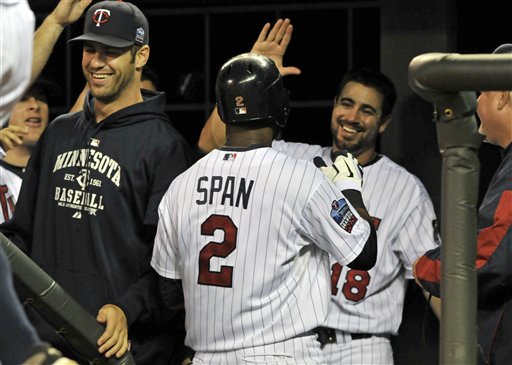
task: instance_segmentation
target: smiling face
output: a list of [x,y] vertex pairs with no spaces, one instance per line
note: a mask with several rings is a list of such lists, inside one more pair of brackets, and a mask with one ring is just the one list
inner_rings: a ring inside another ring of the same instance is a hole
[[15,104],[12,110],[9,121],[9,125],[25,126],[29,128],[28,134],[23,135],[23,145],[28,146],[34,146],[47,126],[49,121],[49,109],[46,100],[43,96],[26,94],[19,102]]
[[336,100],[332,111],[331,122],[331,129],[333,141],[333,151],[347,150],[357,157],[361,165],[372,159],[375,153],[377,140],[380,133],[384,131],[388,124],[390,119],[389,117],[383,119],[382,110],[383,95],[373,87],[369,87],[354,81],[350,81],[343,88]]
[[98,100],[106,104],[114,102],[120,98],[124,91],[130,87],[133,83],[136,68],[130,51],[131,47],[123,48],[119,48],[109,47],[96,42],[85,42],[83,46],[82,65],[82,69],[90,89],[91,94]]

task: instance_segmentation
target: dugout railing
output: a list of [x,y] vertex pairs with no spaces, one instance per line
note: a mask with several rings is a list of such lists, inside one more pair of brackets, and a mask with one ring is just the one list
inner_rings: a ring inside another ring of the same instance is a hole
[[476,317],[477,313],[477,282],[475,269],[477,226],[477,204],[480,166],[478,152],[482,139],[478,132],[478,124],[475,113],[477,104],[475,91],[512,90],[512,54],[463,54],[426,53],[413,58],[409,65],[408,75],[410,88],[426,101],[433,104],[433,118],[437,131],[439,150],[442,157],[441,216],[442,238],[441,255],[443,260],[441,285],[442,311],[443,315],[440,324],[440,350],[439,363],[445,365],[471,365],[477,363]]

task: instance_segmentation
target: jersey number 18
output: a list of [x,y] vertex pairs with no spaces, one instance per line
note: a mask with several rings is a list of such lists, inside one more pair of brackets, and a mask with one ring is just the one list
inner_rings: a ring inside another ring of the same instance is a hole
[[[367,288],[371,278],[367,271],[361,270],[349,269],[346,276],[346,280],[342,288],[342,292],[346,299],[352,301],[357,302],[361,300],[366,296]],[[332,275],[331,276],[331,291],[332,295],[336,296],[338,292],[338,284],[343,266],[338,263],[334,263],[331,268]]]

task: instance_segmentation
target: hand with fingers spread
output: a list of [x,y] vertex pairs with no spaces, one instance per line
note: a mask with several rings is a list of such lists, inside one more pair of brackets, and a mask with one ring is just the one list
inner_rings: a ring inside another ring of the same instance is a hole
[[[282,76],[293,75],[298,75],[302,72],[299,68],[291,66],[287,67],[283,66],[283,58],[291,39],[293,28],[289,18],[277,20],[273,27],[270,23],[266,23],[263,27],[259,35],[250,52],[260,54],[268,57],[273,60]],[[221,120],[218,114],[217,108],[215,108],[202,130],[197,144],[199,149],[205,153],[210,151],[225,144],[226,140],[226,134],[225,125]]]
[[107,325],[106,326],[105,330],[98,340],[99,352],[104,353],[106,358],[109,358],[115,355],[118,359],[129,349],[128,334],[128,326],[126,317],[122,309],[115,305],[109,304],[105,304],[99,311],[96,319],[99,323]]
[[4,152],[14,148],[22,144],[23,142],[23,136],[27,134],[29,130],[28,127],[24,126],[13,125],[7,127],[0,130],[0,144],[4,151]]
[[271,58],[275,63],[279,70],[282,76],[291,75],[299,75],[301,72],[299,68],[291,66],[287,67],[283,67],[283,58],[292,36],[293,28],[289,18],[283,19],[278,19],[272,28],[270,23],[266,23],[262,29],[257,40],[252,47],[251,52],[261,54]]

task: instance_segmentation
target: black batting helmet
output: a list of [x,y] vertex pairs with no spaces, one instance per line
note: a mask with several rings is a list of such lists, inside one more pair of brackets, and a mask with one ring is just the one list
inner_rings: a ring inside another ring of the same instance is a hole
[[216,98],[218,110],[221,120],[226,123],[237,123],[252,122],[264,120],[271,120],[280,127],[285,127],[289,111],[289,91],[284,88],[283,81],[278,69],[273,60],[265,56],[252,53],[245,53],[232,58],[223,65],[218,73],[216,83]]

